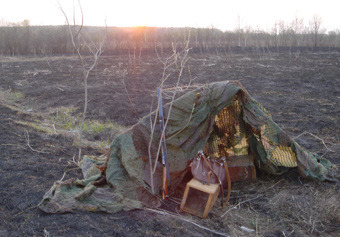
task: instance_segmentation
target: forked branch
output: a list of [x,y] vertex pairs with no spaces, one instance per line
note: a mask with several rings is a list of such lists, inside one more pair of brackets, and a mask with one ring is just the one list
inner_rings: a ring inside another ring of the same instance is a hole
[[152,193],[155,193],[154,186],[154,175],[156,171],[157,165],[157,161],[160,154],[161,148],[161,139],[165,134],[166,128],[168,124],[172,109],[174,100],[175,100],[177,93],[179,89],[179,85],[181,81],[184,68],[189,59],[188,54],[190,50],[189,46],[190,38],[190,33],[186,41],[185,47],[182,51],[178,52],[174,43],[172,45],[173,49],[172,53],[169,57],[164,60],[160,58],[156,49],[157,56],[159,60],[163,66],[163,71],[162,78],[159,87],[162,93],[165,81],[170,77],[170,73],[166,73],[171,66],[175,66],[178,71],[176,84],[171,97],[171,101],[170,101],[166,119],[163,130],[160,135],[160,139],[158,142],[158,146],[156,155],[153,160],[151,149],[153,142],[153,137],[158,119],[159,99],[158,102],[154,120],[150,117],[151,134],[148,149],[148,154],[150,170],[150,181]]
[[292,139],[295,140],[300,137],[306,134],[311,136],[317,139],[322,142],[322,143],[326,149],[327,150],[326,154],[329,150],[331,152],[335,152],[335,151],[329,148],[326,144],[324,140],[317,136],[309,132],[305,131],[304,132],[297,136]]
[[[82,33],[84,18],[83,12],[80,0],[78,0],[78,6],[80,10],[81,18],[81,23],[77,30],[75,11],[75,6],[73,12],[73,24],[72,28],[68,17],[58,0],[59,9],[63,14],[65,18],[68,27],[73,49],[76,53],[80,63],[81,63],[82,72],[82,76],[84,84],[84,107],[82,115],[81,124],[79,130],[79,149],[78,158],[76,162],[78,166],[81,159],[82,139],[84,123],[86,116],[88,104],[88,85],[87,85],[90,72],[94,69],[98,62],[99,57],[102,53],[102,49],[106,38],[107,33],[107,29],[105,27],[105,33],[101,41],[98,45],[94,42],[88,37]],[[93,60],[91,64],[87,64],[84,58],[81,53],[81,47],[82,45],[86,47],[93,56]]]

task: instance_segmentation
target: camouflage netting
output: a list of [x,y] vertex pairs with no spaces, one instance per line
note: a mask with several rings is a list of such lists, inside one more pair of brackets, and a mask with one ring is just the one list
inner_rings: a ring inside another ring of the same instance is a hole
[[[239,83],[225,81],[214,83],[199,87],[174,100],[166,130],[166,143],[170,168],[171,188],[174,189],[185,173],[188,161],[200,150],[216,156],[229,155],[237,156],[246,154],[250,151],[254,153],[256,167],[272,174],[281,174],[291,168],[296,166],[302,176],[321,181],[332,180],[331,163],[314,154],[305,151],[273,122],[269,113],[251,97]],[[98,211],[115,212],[137,208],[147,205],[153,206],[158,205],[157,200],[148,192],[150,183],[149,150],[154,163],[157,152],[160,133],[157,124],[150,147],[149,145],[152,127],[152,122],[158,113],[154,112],[116,138],[111,145],[111,154],[107,163],[106,176],[108,185],[98,188],[91,183],[102,175],[95,165],[104,163],[103,158],[91,159],[85,156],[83,166],[84,180],[70,180],[63,182],[56,182],[52,188],[47,192],[39,206],[43,211],[51,213],[77,211]],[[154,186],[157,194],[161,186],[161,170],[156,167],[154,177]],[[166,119],[170,104],[163,107]]]

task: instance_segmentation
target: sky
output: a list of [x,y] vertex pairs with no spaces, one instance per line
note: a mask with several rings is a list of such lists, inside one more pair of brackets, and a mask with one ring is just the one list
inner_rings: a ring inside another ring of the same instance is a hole
[[[105,21],[108,26],[148,26],[171,27],[211,27],[218,28],[222,30],[231,30],[236,29],[239,21],[242,28],[249,26],[266,30],[270,30],[276,21],[283,20],[288,24],[296,17],[303,18],[306,26],[315,14],[322,18],[322,27],[328,30],[340,30],[340,0],[282,0],[278,1],[274,0],[197,0],[81,0],[84,17],[84,25],[105,25]],[[26,19],[30,20],[31,25],[61,25],[65,24],[65,18],[59,8],[57,0],[0,0],[0,21],[13,22],[19,22]],[[78,9],[77,0],[58,0],[71,21],[73,18],[73,8]],[[79,11],[75,10],[76,20],[79,24]]]

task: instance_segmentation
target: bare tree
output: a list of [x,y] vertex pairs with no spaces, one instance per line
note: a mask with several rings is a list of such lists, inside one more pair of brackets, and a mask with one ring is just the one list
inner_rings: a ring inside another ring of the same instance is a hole
[[[80,12],[81,22],[80,26],[76,24],[75,11],[73,11],[73,24],[71,25],[68,17],[64,10],[58,1],[59,7],[65,18],[69,31],[73,48],[76,53],[80,63],[81,63],[82,75],[83,80],[84,84],[84,107],[82,115],[81,122],[79,130],[79,149],[78,160],[74,162],[78,165],[81,160],[82,142],[82,137],[83,133],[84,123],[86,116],[88,104],[88,80],[90,73],[95,67],[102,52],[102,48],[104,44],[106,36],[106,30],[101,42],[98,45],[93,41],[87,35],[83,33],[83,23],[84,17],[82,7],[80,0],[78,0],[78,5]],[[92,55],[92,62],[88,63],[83,56],[81,50],[84,45]]]
[[238,42],[238,47],[241,47],[241,32],[242,34],[241,25],[241,18],[239,14],[238,13],[237,20],[237,26]]
[[[189,59],[188,54],[190,50],[189,46],[190,38],[190,33],[185,42],[185,47],[181,51],[177,51],[176,45],[177,44],[173,43],[172,48],[173,50],[170,56],[163,60],[158,56],[159,61],[163,64],[163,73],[159,87],[162,92],[164,84],[169,77],[171,73],[168,73],[168,69],[174,65],[177,70],[177,81],[175,87],[166,91],[171,93],[170,99],[171,99],[164,126],[163,131],[161,131],[160,139],[158,142],[158,148],[156,154],[152,154],[151,148],[153,143],[153,136],[155,131],[158,118],[159,100],[157,107],[154,120],[152,122],[151,115],[150,118],[151,134],[148,149],[148,155],[149,161],[151,182],[150,186],[151,186],[152,193],[155,193],[154,180],[154,175],[156,171],[157,166],[158,158],[160,154],[161,146],[161,140],[165,133],[168,122],[170,117],[173,104],[177,94],[182,77],[185,66]],[[156,51],[157,55],[158,55],[157,49]]]
[[252,31],[252,30],[251,26],[247,26],[249,25],[245,26],[244,37],[244,47],[247,47],[248,45],[248,39]]
[[279,35],[279,26],[278,22],[275,22],[275,23],[272,29],[271,33],[274,43],[274,45],[277,49],[277,53],[279,53],[280,38]]
[[321,39],[320,36],[320,34],[322,19],[319,15],[314,15],[311,21],[310,22],[310,29],[313,36],[313,43],[314,47],[320,46],[319,45],[319,43]]
[[291,26],[293,34],[293,44],[298,47],[301,46],[302,36],[304,28],[304,21],[303,19],[298,17],[299,16],[295,16],[295,17],[292,22]]
[[284,20],[280,20],[278,24],[279,34],[279,39],[280,43],[279,46],[286,46],[287,44],[288,39],[287,34],[287,28],[285,23]]
[[328,32],[328,46],[331,47],[338,47],[339,34],[340,30],[337,31],[339,32],[333,31]]

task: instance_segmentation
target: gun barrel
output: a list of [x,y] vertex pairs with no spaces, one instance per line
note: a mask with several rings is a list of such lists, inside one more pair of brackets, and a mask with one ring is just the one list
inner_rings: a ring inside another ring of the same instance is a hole
[[168,194],[168,185],[170,182],[169,166],[168,161],[166,145],[165,128],[164,121],[163,106],[161,92],[160,88],[157,88],[157,92],[159,108],[159,118],[160,122],[161,138],[161,150],[162,154],[163,174],[163,185],[162,198],[165,199]]

